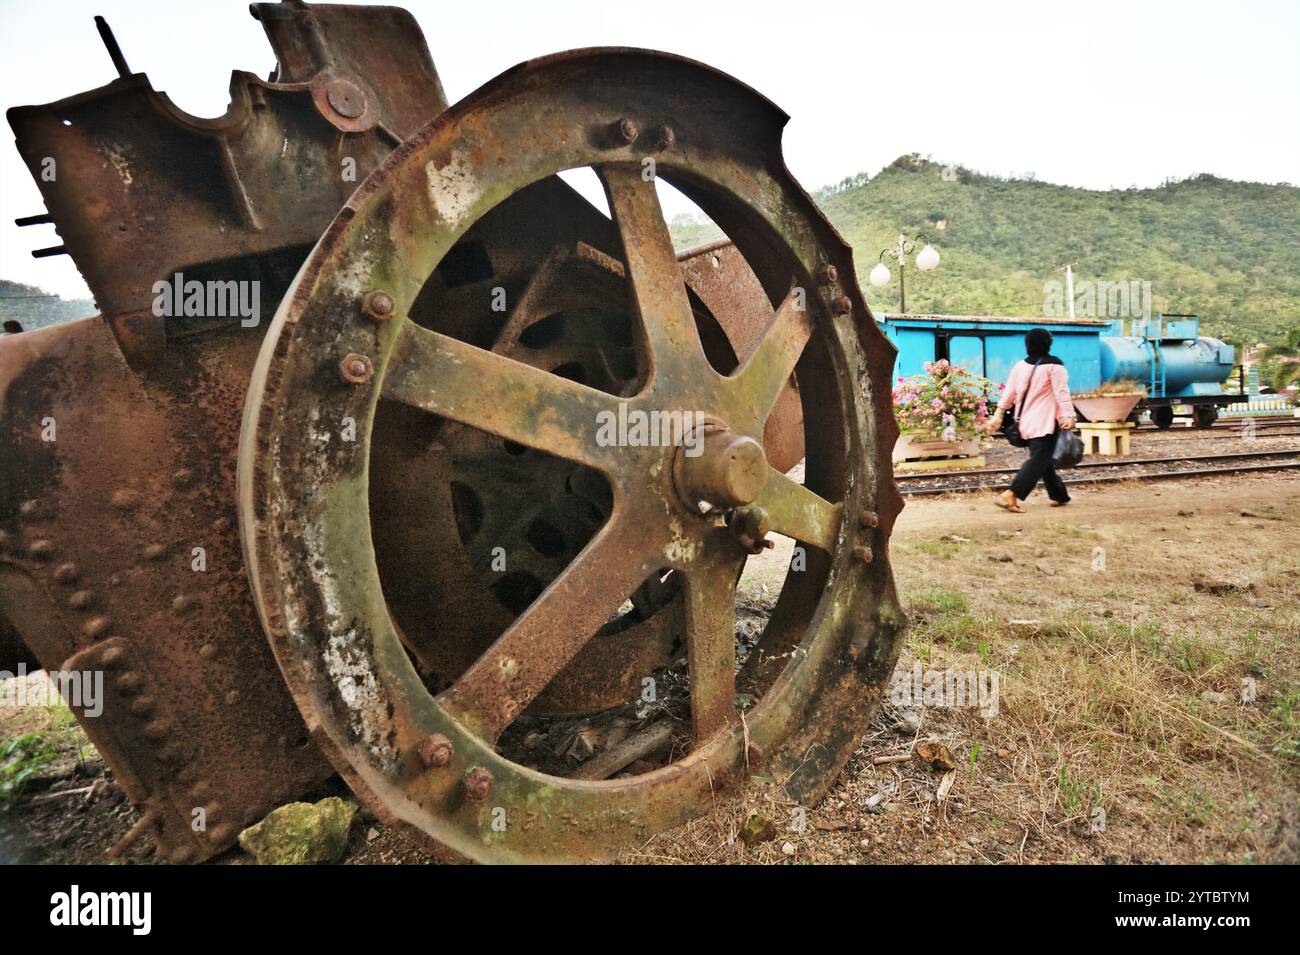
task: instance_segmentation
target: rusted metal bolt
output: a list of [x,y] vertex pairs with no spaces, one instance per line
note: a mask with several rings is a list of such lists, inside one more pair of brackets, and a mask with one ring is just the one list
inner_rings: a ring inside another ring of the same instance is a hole
[[373,365],[368,357],[355,353],[349,353],[338,365],[340,375],[345,382],[356,384],[363,384],[369,381],[373,375]]
[[852,553],[855,560],[865,564],[873,562],[873,552],[871,548],[864,545],[861,545],[854,548]]
[[754,555],[774,547],[774,542],[765,537],[772,527],[769,515],[761,506],[751,506],[737,509],[733,514],[731,525],[742,548]]
[[832,308],[835,315],[842,315],[849,314],[852,310],[852,302],[847,296],[839,296],[834,299],[832,303]]
[[654,144],[656,149],[663,150],[670,148],[675,144],[676,140],[675,133],[671,127],[667,125],[662,125],[657,127],[654,133]]
[[873,528],[878,526],[879,522],[879,517],[875,512],[869,511],[865,511],[860,514],[859,518],[861,526],[865,528]]
[[116,686],[120,693],[124,695],[132,695],[139,692],[142,686],[143,680],[139,673],[132,671],[126,671],[119,676],[116,681]]
[[838,278],[838,272],[834,265],[828,263],[821,266],[817,272],[817,280],[820,285],[826,286],[834,284]]
[[494,782],[492,774],[487,770],[481,767],[475,767],[464,775],[463,783],[466,797],[473,802],[483,802],[490,795]]
[[362,311],[368,317],[376,321],[387,321],[393,317],[395,306],[394,300],[388,292],[381,290],[372,290],[363,297],[362,304]]
[[46,559],[52,555],[56,549],[53,541],[46,539],[39,539],[31,542],[28,546],[28,552],[31,557],[42,560]]
[[628,118],[624,117],[617,121],[613,126],[613,134],[617,142],[626,145],[632,144],[639,137],[639,129],[636,123]]
[[434,768],[447,766],[452,760],[454,753],[454,747],[449,738],[442,734],[433,734],[424,740],[419,748],[420,759],[427,768]]

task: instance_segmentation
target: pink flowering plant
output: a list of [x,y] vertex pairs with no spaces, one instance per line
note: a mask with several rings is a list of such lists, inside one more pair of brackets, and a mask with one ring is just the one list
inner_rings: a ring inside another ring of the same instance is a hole
[[951,441],[963,441],[975,436],[989,417],[989,395],[1003,387],[943,359],[923,364],[924,374],[906,379],[899,377],[892,393],[895,411],[902,432],[913,432],[925,437]]

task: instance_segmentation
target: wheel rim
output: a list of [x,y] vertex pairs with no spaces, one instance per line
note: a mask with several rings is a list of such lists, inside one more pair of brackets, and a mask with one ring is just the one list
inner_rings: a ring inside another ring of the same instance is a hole
[[[778,145],[784,116],[752,91],[705,67],[658,53],[580,51],[525,64],[490,83],[409,140],[359,189],[303,267],[267,337],[249,391],[240,461],[240,519],[259,613],[288,684],[322,748],[357,792],[386,820],[404,823],[459,854],[486,862],[597,858],[691,817],[758,761],[797,799],[816,799],[851,752],[892,668],[905,623],[895,596],[884,547],[900,504],[887,461],[896,433],[888,400],[893,351],[874,326],[853,280],[849,252],[784,170]],[[367,498],[370,432],[380,395],[598,469],[614,487],[614,513],[579,556],[462,677],[436,699],[425,690],[389,616],[371,542]],[[628,282],[640,321],[648,384],[636,397],[618,399],[415,326],[403,317],[444,254],[475,220],[516,190],[561,170],[599,166],[623,241]],[[666,565],[684,575],[694,746],[685,757],[646,775],[597,782],[547,776],[498,755],[492,743],[632,590]],[[705,361],[653,187],[643,176],[646,158],[731,234],[778,306],[774,322],[734,376],[719,376]],[[738,529],[758,524],[807,545],[808,571],[788,577],[759,648],[735,675],[734,587],[745,558]],[[594,440],[599,413],[620,410],[700,412],[711,430],[698,459],[683,459],[681,447],[607,447]],[[807,481],[819,497],[754,457],[767,414],[798,360],[808,431]],[[377,289],[391,297],[393,318],[376,322],[363,306]],[[763,693],[747,715],[736,711],[736,680]],[[692,514],[690,502],[714,497],[712,515]],[[355,441],[337,437],[345,419],[355,423]],[[640,134],[627,143],[622,118],[635,122]]]

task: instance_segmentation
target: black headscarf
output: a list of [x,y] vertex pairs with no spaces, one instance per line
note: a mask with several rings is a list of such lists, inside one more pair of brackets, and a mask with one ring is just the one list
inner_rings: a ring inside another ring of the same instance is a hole
[[1030,364],[1064,364],[1059,358],[1050,354],[1053,337],[1047,329],[1039,327],[1031,328],[1025,335],[1026,362]]

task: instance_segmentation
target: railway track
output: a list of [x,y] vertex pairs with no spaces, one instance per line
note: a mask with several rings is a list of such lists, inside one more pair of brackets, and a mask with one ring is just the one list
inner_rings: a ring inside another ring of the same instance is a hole
[[1199,428],[1178,426],[1162,429],[1151,423],[1136,425],[1134,432],[1147,433],[1176,434],[1186,431],[1194,431],[1202,433],[1217,431],[1229,431],[1240,430],[1247,420],[1253,420],[1256,428],[1285,427],[1293,427],[1300,426],[1300,420],[1292,416],[1273,416],[1250,419],[1220,419],[1208,428]]
[[[1300,448],[1292,449],[1209,455],[1179,455],[1160,457],[1131,458],[1121,462],[1089,460],[1061,474],[1065,483],[1072,485],[1107,483],[1132,480],[1150,480],[1300,469]],[[1017,467],[973,469],[897,475],[896,480],[900,492],[907,496],[922,496],[967,491],[997,489],[1005,486],[1007,476],[1016,473]],[[1224,466],[1195,466],[1217,463]]]
[[[1160,429],[1152,425],[1136,426],[1130,434],[1158,436],[1162,442],[1211,439],[1241,439],[1244,421],[1221,421],[1208,428],[1193,428],[1175,427],[1168,429]],[[1255,419],[1254,432],[1258,438],[1300,437],[1300,419],[1289,417],[1280,417],[1275,419]],[[1000,435],[994,434],[993,441],[1000,441]]]
[[[1161,438],[1161,443],[1194,440],[1245,440],[1241,428],[1229,428],[1215,433],[1205,430],[1195,430],[1190,433],[1175,433],[1171,436]],[[1300,425],[1296,425],[1289,428],[1278,426],[1266,427],[1262,426],[1255,429],[1255,438],[1260,439],[1266,439],[1288,437],[1300,437]],[[1153,433],[1144,431],[1144,436]]]

